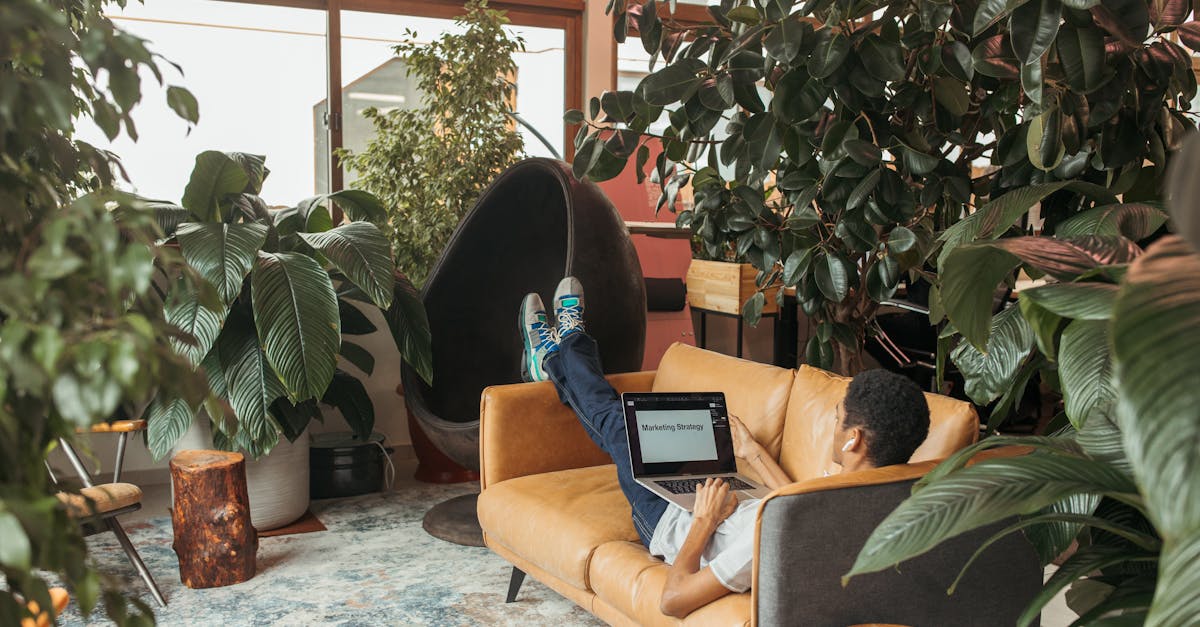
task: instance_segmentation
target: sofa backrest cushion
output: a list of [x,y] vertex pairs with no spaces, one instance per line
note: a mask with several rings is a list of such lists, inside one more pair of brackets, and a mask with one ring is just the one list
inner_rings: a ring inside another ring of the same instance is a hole
[[[659,365],[653,386],[653,392],[708,391],[720,391],[725,393],[729,411],[740,418],[774,458],[778,458],[783,434],[783,425],[793,381],[793,370],[757,363],[677,343],[668,349]],[[739,462],[739,471],[756,479],[760,477]]]
[[[787,407],[781,454],[779,458],[780,465],[795,482],[822,476],[824,472],[835,473],[841,469],[832,461],[832,445],[836,423],[837,406],[845,396],[850,379],[802,364],[796,372]],[[909,461],[916,462],[943,458],[975,441],[978,436],[978,418],[971,404],[944,396],[926,393],[926,399],[930,408],[930,433]]]

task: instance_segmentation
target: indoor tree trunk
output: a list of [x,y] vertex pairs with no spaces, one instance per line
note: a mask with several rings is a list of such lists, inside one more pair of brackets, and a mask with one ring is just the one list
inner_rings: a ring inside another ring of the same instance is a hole
[[240,453],[209,450],[188,450],[179,453],[170,462],[174,499],[172,518],[174,533],[173,547],[178,557],[181,581],[189,588],[209,588],[229,585],[246,581],[256,574],[257,532],[251,524],[244,458]]

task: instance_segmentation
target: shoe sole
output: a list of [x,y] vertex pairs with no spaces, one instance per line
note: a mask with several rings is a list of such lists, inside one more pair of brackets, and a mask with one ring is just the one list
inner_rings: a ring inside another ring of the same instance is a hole
[[529,334],[525,327],[525,320],[526,316],[525,303],[522,302],[518,319],[518,330],[522,338],[523,350],[520,367],[521,377],[524,382],[537,382],[539,381],[530,370],[531,357],[533,352]]

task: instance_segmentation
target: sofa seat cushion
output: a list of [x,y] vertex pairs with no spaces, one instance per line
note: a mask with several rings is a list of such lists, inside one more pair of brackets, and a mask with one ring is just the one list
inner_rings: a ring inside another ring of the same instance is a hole
[[596,547],[612,541],[639,541],[631,519],[631,510],[618,485],[615,466],[611,464],[545,473],[506,480],[492,485],[482,492],[478,501],[478,515],[481,526],[490,542],[498,543],[571,585],[589,591],[588,566]]
[[589,577],[597,597],[613,606],[643,626],[660,625],[701,625],[717,627],[736,625],[741,626],[749,623],[751,599],[751,593],[730,594],[697,610],[681,621],[662,614],[659,606],[669,567],[662,560],[652,557],[638,541],[621,541],[607,543],[597,548],[589,566]]

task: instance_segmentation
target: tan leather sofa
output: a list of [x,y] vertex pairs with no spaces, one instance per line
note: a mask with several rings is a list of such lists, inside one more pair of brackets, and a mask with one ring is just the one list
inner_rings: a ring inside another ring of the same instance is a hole
[[[659,613],[659,602],[669,566],[650,556],[640,543],[630,519],[630,508],[618,487],[614,465],[588,437],[570,409],[561,404],[551,383],[492,386],[483,392],[481,402],[481,484],[478,511],[486,545],[513,565],[613,625],[746,625],[756,620],[759,591],[767,579],[756,556],[755,585],[749,593],[728,595],[679,621]],[[842,399],[849,380],[808,366],[792,370],[741,360],[677,343],[665,354],[658,371],[614,375],[609,378],[617,391],[724,391],[731,412],[739,416],[797,483],[775,492],[760,508],[759,517],[772,501],[829,490],[842,494],[857,486],[894,485],[917,478],[934,465],[920,462],[941,458],[977,440],[978,416],[969,404],[943,396],[927,395],[931,410],[931,431],[908,465],[822,478],[823,471],[839,472],[831,457],[836,404]],[[786,597],[774,611],[777,617],[796,611]],[[820,575],[835,584],[847,567]],[[862,541],[839,550],[851,561]],[[889,503],[873,515],[880,518],[896,504]],[[886,615],[841,624],[882,621]],[[861,533],[867,533],[878,520],[871,520]],[[904,494],[898,493],[887,497],[898,502]],[[855,508],[853,496],[845,501]]]

